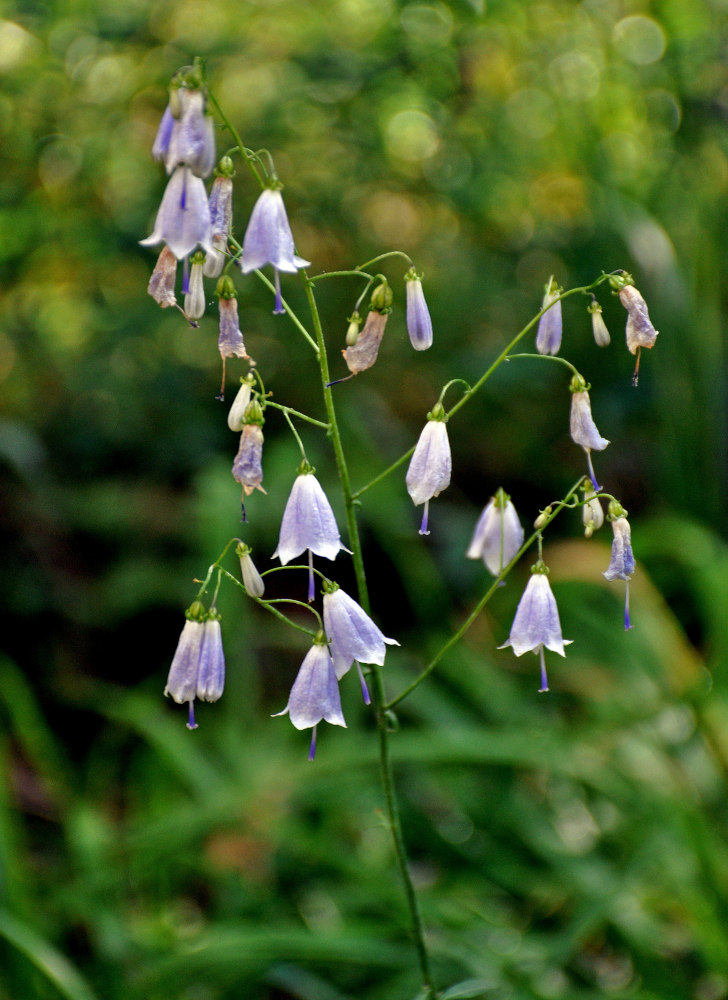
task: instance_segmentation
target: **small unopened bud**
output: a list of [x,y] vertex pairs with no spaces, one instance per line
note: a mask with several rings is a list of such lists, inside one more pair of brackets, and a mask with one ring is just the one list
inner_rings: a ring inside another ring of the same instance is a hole
[[251,384],[247,379],[242,382],[233,402],[229,412],[227,421],[230,429],[235,432],[242,432],[245,412],[250,401],[251,391]]
[[540,512],[539,515],[534,522],[534,527],[537,531],[543,529],[549,522],[550,517],[552,513],[552,506],[550,505]]
[[381,313],[388,313],[391,307],[393,299],[393,293],[390,287],[386,280],[381,282],[373,292],[371,297],[370,308]]
[[260,598],[263,596],[265,588],[264,582],[260,574],[254,564],[250,554],[251,550],[248,546],[243,543],[239,543],[236,548],[236,553],[240,560],[241,572],[243,583],[247,592],[253,597]]
[[610,335],[602,316],[602,308],[598,302],[594,300],[587,310],[591,313],[592,323],[592,329],[595,342],[599,347],[605,347],[609,345],[610,341]]
[[352,347],[357,343],[361,322],[361,317],[359,313],[355,311],[348,319],[348,326],[345,339],[347,347]]
[[195,320],[201,318],[205,311],[205,299],[203,275],[203,267],[205,256],[203,252],[199,251],[192,256],[188,287],[184,301],[184,310],[187,317]]
[[590,538],[593,534],[595,530],[601,528],[604,522],[604,513],[600,502],[593,492],[585,492],[584,498],[585,502],[582,508],[582,517],[585,530],[584,533],[586,538]]

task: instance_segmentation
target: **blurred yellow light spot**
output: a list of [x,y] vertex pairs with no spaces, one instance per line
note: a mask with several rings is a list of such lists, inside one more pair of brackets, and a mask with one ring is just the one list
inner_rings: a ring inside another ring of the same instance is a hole
[[651,18],[640,15],[625,17],[614,26],[613,36],[615,45],[620,53],[628,60],[638,65],[646,65],[657,61],[662,58],[666,45],[666,39],[663,30],[659,24]]
[[586,222],[586,203],[583,181],[577,176],[559,173],[550,173],[539,176],[531,187],[532,202],[538,214],[543,218],[558,222],[569,222],[581,219]]
[[598,93],[600,78],[600,70],[591,56],[583,52],[573,51],[562,54],[554,59],[549,66],[549,76],[552,86],[559,98],[571,101],[584,101],[593,98]]
[[391,117],[386,127],[386,144],[388,152],[392,155],[410,162],[417,162],[431,157],[439,148],[439,138],[434,121],[426,114],[418,110],[411,109],[401,111]]
[[420,242],[428,220],[426,208],[406,194],[392,191],[379,191],[371,195],[363,206],[364,223],[372,240],[393,245],[414,245]]
[[3,20],[0,24],[0,72],[10,71],[22,63],[39,44],[33,35],[14,22]]

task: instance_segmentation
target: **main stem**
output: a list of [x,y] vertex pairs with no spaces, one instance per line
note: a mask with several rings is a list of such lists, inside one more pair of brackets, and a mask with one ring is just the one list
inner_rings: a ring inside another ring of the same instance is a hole
[[[398,864],[405,891],[426,999],[434,998],[434,993],[420,910],[409,867],[402,831],[390,752],[388,718],[385,707],[386,695],[380,667],[373,665],[371,674],[372,684],[371,694],[376,716],[379,740],[380,774],[388,817]],[[370,607],[362,551],[351,485],[333,400],[327,356],[322,327],[311,280],[305,275],[305,289],[319,351],[318,358],[328,422],[344,500],[346,518],[360,604],[368,614]]]

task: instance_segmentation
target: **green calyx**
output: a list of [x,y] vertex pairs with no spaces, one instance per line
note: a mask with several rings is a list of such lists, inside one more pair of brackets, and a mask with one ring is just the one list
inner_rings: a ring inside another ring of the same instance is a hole
[[229,275],[222,275],[218,281],[216,287],[215,295],[219,298],[228,300],[237,298],[237,294],[233,280]]
[[339,585],[334,581],[326,579],[323,582],[322,586],[324,594],[333,594],[339,589]]
[[634,285],[633,277],[627,271],[621,271],[620,273],[609,276],[609,284],[612,289],[617,292],[630,285]]
[[229,156],[225,155],[220,160],[215,170],[215,176],[230,178],[234,177],[236,172],[234,166],[233,160]]
[[502,487],[499,487],[493,498],[494,502],[494,506],[498,509],[505,509],[505,508],[510,500],[510,496],[504,491]]
[[622,517],[627,517],[628,512],[617,499],[612,499],[609,503],[607,516],[608,520],[612,521]]
[[199,622],[207,621],[209,616],[207,610],[202,603],[202,602],[195,600],[185,612],[185,617],[189,620]]
[[580,374],[576,373],[571,379],[569,388],[572,393],[588,391],[590,389],[590,385]]
[[427,419],[430,420],[446,422],[447,418],[443,404],[439,401],[427,415]]
[[390,311],[393,299],[393,293],[387,281],[383,280],[372,293],[370,304],[370,308],[375,311],[385,314]]
[[547,575],[551,572],[544,562],[540,557],[531,567],[531,573],[537,574]]
[[258,399],[252,399],[249,403],[244,412],[243,419],[243,424],[255,424],[262,426],[264,423],[263,409]]

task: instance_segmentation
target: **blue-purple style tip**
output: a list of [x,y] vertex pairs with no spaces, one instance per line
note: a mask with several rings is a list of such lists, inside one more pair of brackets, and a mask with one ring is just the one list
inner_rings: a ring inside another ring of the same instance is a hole
[[314,761],[315,757],[316,750],[317,732],[317,726],[313,726],[312,733],[308,758],[309,761]]

